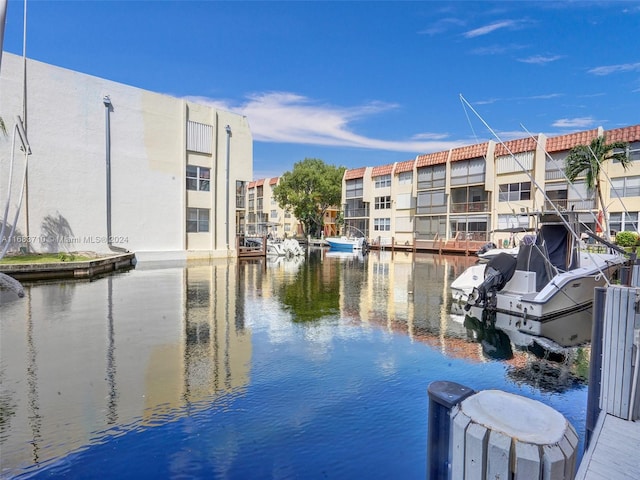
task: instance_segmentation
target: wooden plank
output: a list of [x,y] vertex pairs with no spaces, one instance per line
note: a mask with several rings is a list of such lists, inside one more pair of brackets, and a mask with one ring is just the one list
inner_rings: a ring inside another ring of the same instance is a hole
[[591,480],[603,478],[621,480],[638,480],[640,469],[640,422],[630,422],[612,415],[607,415],[603,412],[598,420],[589,448],[584,456],[575,478],[577,480]]
[[603,339],[602,377],[601,398],[601,407],[605,412],[625,419],[629,412],[632,377],[633,373],[632,361],[633,349],[633,329],[636,322],[635,304],[638,297],[638,290],[634,288],[611,286],[607,291],[607,297],[605,305],[605,321]]
[[539,446],[537,445],[515,441],[515,465],[514,480],[535,480],[540,478],[542,469]]
[[468,427],[466,431],[465,473],[464,480],[484,480],[486,468],[486,459],[488,432],[484,426],[472,422]]
[[[512,438],[497,431],[491,431],[489,437],[487,449],[488,449],[487,470],[486,478],[493,479],[509,479],[511,476],[510,472],[511,466],[510,458],[511,454]],[[457,478],[455,476],[451,478]]]
[[567,477],[565,473],[566,457],[559,445],[544,445],[542,448],[543,452],[542,463],[542,478],[545,480],[552,480],[573,478],[573,476]]
[[601,374],[601,386],[599,408],[607,413],[608,405],[608,397],[610,390],[610,383],[609,366],[610,358],[603,353],[609,351],[609,347],[613,322],[607,319],[613,318],[613,310],[615,303],[614,297],[615,293],[615,289],[611,288],[607,288],[605,299],[603,329],[602,345]]
[[564,478],[569,479],[573,478],[575,476],[577,456],[577,448],[579,441],[578,435],[572,425],[569,423],[567,429],[564,434],[563,438],[558,445],[565,458],[564,471]]
[[463,413],[458,410],[454,410],[453,413],[452,429],[451,452],[451,464],[452,478],[464,479],[465,457],[465,440],[466,430],[471,420]]

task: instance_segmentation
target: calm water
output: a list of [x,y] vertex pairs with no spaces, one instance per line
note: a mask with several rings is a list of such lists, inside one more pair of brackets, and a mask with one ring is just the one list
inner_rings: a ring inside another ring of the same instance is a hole
[[27,286],[25,298],[0,305],[0,454],[2,478],[84,478],[356,479],[424,479],[426,475],[427,387],[434,380],[452,380],[475,389],[500,389],[536,399],[558,410],[584,435],[588,350],[574,349],[561,356],[523,350],[500,332],[484,332],[475,321],[451,313],[448,284],[474,260],[470,258],[373,252],[363,259],[313,251],[306,260],[254,263],[221,262],[184,268],[141,264],[135,270],[89,282],[66,282]]

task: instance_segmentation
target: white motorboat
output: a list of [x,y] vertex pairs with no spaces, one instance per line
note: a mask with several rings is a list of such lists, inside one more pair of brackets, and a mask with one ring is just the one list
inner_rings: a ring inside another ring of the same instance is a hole
[[343,236],[339,237],[328,237],[324,239],[332,250],[344,251],[365,250],[367,246],[366,242],[364,237],[351,237]]
[[[595,288],[606,285],[608,281],[626,261],[626,257],[618,253],[599,253],[580,251],[579,246],[566,221],[555,215],[543,215],[534,245],[521,245],[517,258],[507,254],[498,255],[485,266],[484,281],[473,290],[467,301],[467,309],[474,306],[497,313],[501,327],[514,328],[525,333],[548,338],[563,346],[576,345],[590,340],[592,317],[591,312]],[[609,248],[618,248],[603,241]]]
[[297,240],[293,239],[286,239],[282,241],[277,241],[267,240],[267,256],[289,257],[302,256],[305,254],[305,250],[301,246]]
[[477,263],[467,268],[451,283],[450,288],[453,304],[459,306],[464,306],[466,303],[474,288],[478,287],[484,280],[487,263]]

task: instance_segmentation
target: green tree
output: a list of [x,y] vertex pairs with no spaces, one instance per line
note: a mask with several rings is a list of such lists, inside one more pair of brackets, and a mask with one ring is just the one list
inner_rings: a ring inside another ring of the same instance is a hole
[[591,141],[590,145],[578,145],[571,150],[565,161],[565,173],[569,182],[573,183],[578,177],[584,176],[588,192],[595,192],[597,205],[596,203],[597,210],[603,212],[602,216],[604,225],[602,225],[605,238],[609,238],[609,231],[607,215],[605,209],[604,202],[600,185],[600,174],[602,166],[607,160],[618,160],[626,171],[632,162],[627,155],[627,142],[618,142],[606,143],[606,139],[604,135],[596,138]]
[[322,160],[313,158],[306,158],[302,161],[295,163],[292,171],[288,171],[283,174],[278,185],[274,188],[273,193],[280,207],[291,212],[303,224],[303,234],[319,237],[323,227],[324,215],[329,207],[341,204],[342,178],[346,167],[338,167],[326,164]]

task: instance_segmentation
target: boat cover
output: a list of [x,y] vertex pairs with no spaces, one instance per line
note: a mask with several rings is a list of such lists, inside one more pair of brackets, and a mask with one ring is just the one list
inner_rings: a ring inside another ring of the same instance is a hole
[[541,226],[540,230],[533,245],[521,245],[518,253],[516,270],[536,272],[536,291],[539,291],[556,275],[557,271],[565,271],[575,266],[568,263],[569,257],[569,233],[566,227],[561,224],[547,224]]

